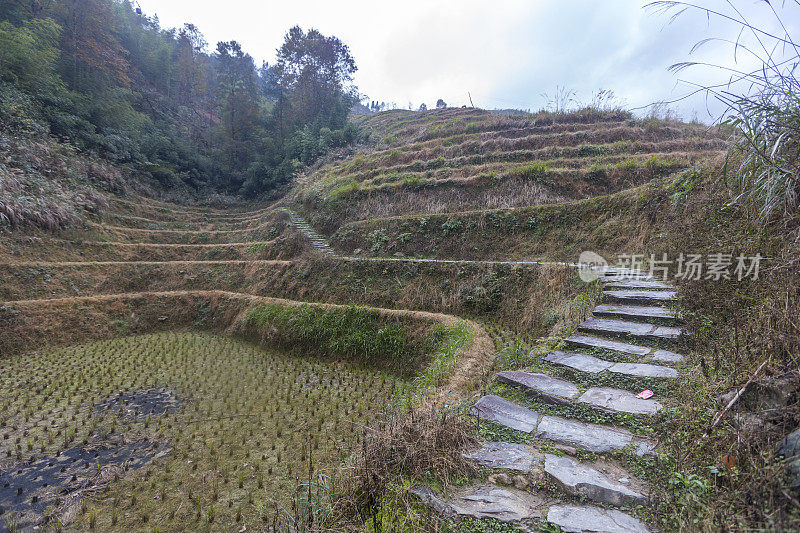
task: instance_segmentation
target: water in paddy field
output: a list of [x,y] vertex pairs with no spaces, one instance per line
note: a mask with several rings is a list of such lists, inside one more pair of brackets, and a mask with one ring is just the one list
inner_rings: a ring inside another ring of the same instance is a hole
[[158,523],[161,530],[181,530],[194,523],[226,528],[272,520],[277,505],[288,503],[300,481],[308,480],[310,462],[313,476],[333,473],[351,454],[366,425],[386,411],[403,382],[381,372],[310,358],[294,357],[244,341],[204,333],[178,332],[134,336],[32,353],[0,361],[0,467],[0,525],[9,529],[44,522],[46,515],[65,517],[80,529],[95,524],[102,529],[123,529]]

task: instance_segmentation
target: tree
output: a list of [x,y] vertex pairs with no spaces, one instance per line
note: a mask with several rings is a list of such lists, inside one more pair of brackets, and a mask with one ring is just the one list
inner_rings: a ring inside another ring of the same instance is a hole
[[0,80],[15,83],[23,89],[40,95],[44,91],[49,91],[55,85],[60,85],[60,80],[53,69],[59,52],[57,47],[60,29],[52,19],[32,19],[19,28],[8,22],[0,22]]
[[62,55],[67,67],[64,73],[72,89],[80,88],[87,81],[86,77],[90,74],[100,74],[108,76],[121,85],[127,87],[131,82],[131,66],[125,56],[125,52],[111,31],[110,24],[114,19],[110,4],[103,0],[67,0],[61,4],[60,18],[64,21],[64,31],[62,35],[62,48],[66,54]]
[[157,17],[147,17],[129,0],[0,0],[0,127],[22,132],[50,133],[67,138],[78,147],[133,166],[135,170],[150,174],[167,187],[182,182],[194,186],[210,185],[256,195],[278,186],[320,155],[357,140],[358,129],[346,119],[359,97],[352,81],[356,66],[348,48],[339,39],[322,35],[316,30],[289,29],[275,65],[264,63],[257,69],[252,59],[236,41],[219,42],[214,53],[209,55],[206,41],[197,27],[188,23],[179,29],[162,30]]
[[436,103],[436,108],[439,109],[443,109],[447,108],[447,105],[443,99],[439,98]]
[[352,82],[357,67],[348,47],[334,36],[326,37],[313,28],[306,33],[298,26],[293,26],[287,34],[283,45],[279,48],[275,68],[278,86],[282,92],[286,94],[293,116],[293,123],[309,123],[323,114],[328,115],[343,103],[346,110],[357,100]]
[[427,111],[427,107],[425,103],[421,103],[418,110],[421,111]]
[[221,104],[221,123],[223,146],[227,161],[227,174],[225,182],[227,186],[238,186],[236,173],[248,167],[252,156],[249,150],[250,144],[254,139],[259,113],[257,98],[258,84],[254,62],[251,56],[243,52],[239,43],[235,41],[217,43],[216,68],[218,79],[217,93]]
[[274,67],[269,65],[265,60],[258,72],[260,90],[263,95],[269,98],[275,99],[280,96],[280,89],[278,85],[278,77]]
[[178,33],[176,47],[177,73],[177,100],[185,105],[193,106],[207,91],[207,84],[204,71],[200,63],[200,59],[208,43],[196,26],[192,24],[186,24]]

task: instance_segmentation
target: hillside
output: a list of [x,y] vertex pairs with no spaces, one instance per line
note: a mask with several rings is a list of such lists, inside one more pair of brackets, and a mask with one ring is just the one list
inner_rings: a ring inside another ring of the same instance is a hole
[[726,146],[726,135],[703,126],[651,119],[635,119],[626,112],[601,112],[588,110],[567,115],[499,115],[476,109],[453,109],[422,113],[394,111],[354,119],[362,128],[369,146],[352,157],[323,164],[300,181],[293,198],[314,224],[330,232],[348,223],[408,215],[437,215],[467,211],[479,211],[558,203],[609,194],[675,173],[699,161],[719,156]]
[[[286,196],[268,201],[177,202],[151,182],[133,187],[132,170],[47,139],[32,147],[24,137],[10,137],[0,183],[18,183],[25,192],[0,195],[0,213],[24,212],[24,216],[0,217],[0,384],[14,395],[1,395],[0,506],[10,530],[63,522],[65,529],[261,530],[508,531],[518,523],[542,530],[674,531],[758,528],[769,523],[788,528],[800,521],[775,444],[800,423],[790,356],[797,349],[796,300],[796,225],[761,225],[719,180],[730,131],[600,110],[510,115],[465,108],[421,112],[391,111],[351,116],[361,141],[332,151],[291,181]],[[622,254],[717,254],[770,257],[759,280],[678,278],[674,261],[665,280],[616,262]],[[574,264],[585,249],[602,254],[613,266],[584,282]],[[75,459],[69,484],[48,469],[58,453]],[[752,377],[754,383],[728,416],[713,422],[735,392]],[[99,199],[86,207],[87,190]]]

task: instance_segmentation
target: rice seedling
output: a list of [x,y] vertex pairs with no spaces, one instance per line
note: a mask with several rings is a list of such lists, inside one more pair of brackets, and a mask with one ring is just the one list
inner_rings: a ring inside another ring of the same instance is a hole
[[[330,474],[349,456],[363,427],[379,416],[406,382],[377,370],[264,349],[249,342],[201,333],[174,332],[125,337],[38,352],[0,361],[0,388],[18,391],[13,399],[2,399],[3,419],[0,428],[0,453],[20,463],[54,455],[60,450],[97,446],[118,434],[128,440],[147,440],[170,447],[169,453],[160,453],[140,475],[122,467],[106,492],[84,498],[76,526],[87,529],[121,530],[124,525],[174,530],[199,519],[207,527],[231,529],[238,523],[250,523],[263,516],[262,501],[275,505],[288,504],[299,477],[304,478],[311,460],[316,474]],[[94,469],[100,471],[106,462],[99,460]]]

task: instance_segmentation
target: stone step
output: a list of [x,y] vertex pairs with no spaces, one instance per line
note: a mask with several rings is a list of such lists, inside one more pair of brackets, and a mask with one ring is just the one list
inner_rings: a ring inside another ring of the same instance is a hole
[[640,356],[646,359],[658,362],[668,362],[673,363],[683,361],[683,356],[671,351],[644,346],[637,345],[599,337],[584,335],[573,335],[565,339],[566,343],[571,346],[588,349],[603,350],[612,351],[622,353],[627,355]]
[[645,363],[623,363],[608,361],[584,353],[569,353],[558,351],[554,351],[545,356],[544,360],[551,363],[568,367],[586,373],[597,373],[608,371],[633,377],[666,378],[676,378],[679,374],[675,369],[667,367]]
[[606,412],[619,412],[637,415],[653,415],[662,408],[661,404],[654,400],[644,400],[636,398],[634,394],[627,391],[608,388],[591,388],[581,394],[579,388],[570,382],[553,378],[544,374],[537,374],[521,371],[507,371],[496,374],[497,381],[523,389],[529,395],[546,402],[561,405],[568,405],[575,401]]
[[613,282],[632,280],[645,281],[656,281],[653,277],[648,274],[641,273],[639,274],[625,274],[609,273],[601,276],[601,280],[608,283]]
[[613,388],[601,387],[592,387],[579,397],[578,402],[606,412],[617,413],[624,413],[638,415],[654,415],[664,407],[657,401],[649,399],[639,399],[634,393],[627,391]]
[[546,499],[540,495],[513,488],[505,488],[489,483],[482,483],[456,489],[453,495],[446,499],[439,496],[427,487],[419,485],[411,488],[409,492],[418,498],[425,505],[441,516],[452,518],[494,519],[505,523],[519,525],[521,530],[530,531],[539,530],[537,524],[544,520],[558,526],[564,531],[572,533],[598,532],[611,533],[652,533],[646,524],[621,511],[591,505],[553,504],[551,499]]
[[674,290],[674,286],[664,282],[660,281],[643,279],[611,280],[606,279],[606,283],[603,287],[608,290],[613,289],[631,289],[654,290]]
[[591,355],[579,353],[567,353],[559,351],[554,351],[545,356],[544,360],[551,363],[571,368],[586,373],[599,373],[609,369],[614,363],[600,359]]
[[679,372],[673,368],[645,363],[632,363],[616,362],[609,369],[610,372],[635,377],[660,378],[666,378],[670,379],[679,377]]
[[603,290],[603,303],[631,303],[666,304],[676,299],[676,292],[663,290]]
[[516,471],[527,475],[531,473],[535,467],[542,466],[544,462],[544,455],[534,452],[531,446],[525,444],[504,442],[485,442],[478,447],[468,452],[462,453],[463,457],[485,467],[495,469]]
[[669,326],[661,326],[644,323],[629,321],[590,317],[578,326],[579,331],[610,336],[629,337],[652,341],[667,340],[676,340],[685,331],[681,328]]
[[505,371],[497,373],[495,377],[499,382],[521,388],[529,395],[549,403],[560,405],[565,405],[570,403],[580,395],[580,391],[577,386],[567,381],[554,378],[545,374],[520,371]]
[[602,267],[602,273],[607,276],[613,275],[622,276],[643,276],[650,274],[640,269],[636,269],[621,267],[610,266]]
[[496,395],[486,395],[479,399],[471,411],[471,414],[479,417],[525,433],[532,433],[536,428],[541,416],[536,412],[525,408]]
[[611,477],[591,464],[582,462],[570,457],[545,454],[544,467],[544,472],[560,486],[564,491],[573,496],[586,498],[595,502],[611,505],[618,507],[645,503],[647,498],[638,487],[632,486],[632,476],[618,468]]
[[[481,466],[496,470],[506,470],[524,476],[525,483],[517,485],[519,489],[532,478],[537,479],[542,472],[551,479],[569,495],[586,498],[596,502],[617,506],[636,505],[647,501],[645,486],[623,469],[610,463],[585,463],[573,458],[539,452],[530,445],[506,442],[484,442],[479,446],[463,454],[465,458]],[[512,482],[506,478],[507,485]]]
[[488,483],[483,483],[478,485],[465,487],[456,490],[453,496],[445,500],[434,494],[429,488],[422,486],[415,486],[410,489],[410,493],[418,497],[423,503],[439,514],[450,517],[467,517],[477,519],[491,518],[507,523],[516,523],[542,520],[547,509],[547,505],[542,497],[525,491],[511,488],[504,488]]
[[498,423],[506,427],[529,434],[534,433],[535,438],[575,447],[589,452],[600,453],[621,451],[630,445],[634,445],[634,452],[638,455],[652,454],[656,446],[645,440],[637,439],[627,430],[580,422],[555,416],[543,416],[536,412],[494,395],[487,395],[478,400],[470,413],[483,419]]
[[599,350],[608,350],[636,356],[646,356],[654,350],[650,347],[636,345],[614,340],[599,337],[577,334],[579,335],[573,335],[564,339],[567,344],[574,346]]
[[638,455],[651,455],[656,447],[648,441],[636,438],[627,430],[600,425],[580,422],[575,420],[555,416],[543,415],[535,433],[535,438],[566,445],[583,450],[596,453],[603,453],[618,452],[633,444],[634,453]]
[[675,363],[683,361],[685,359],[682,355],[675,352],[663,349],[658,349],[653,351],[653,353],[648,356],[647,359],[657,362],[670,363]]
[[547,512],[547,521],[558,526],[567,533],[601,532],[608,533],[649,533],[653,531],[643,522],[617,510],[585,505],[553,505]]
[[627,318],[633,320],[647,320],[656,319],[676,324],[682,322],[674,311],[664,307],[656,306],[642,306],[618,304],[599,304],[593,311],[592,315],[622,318]]

